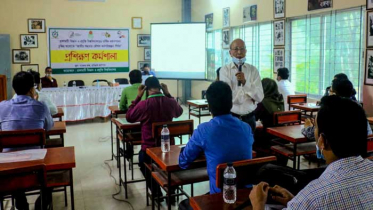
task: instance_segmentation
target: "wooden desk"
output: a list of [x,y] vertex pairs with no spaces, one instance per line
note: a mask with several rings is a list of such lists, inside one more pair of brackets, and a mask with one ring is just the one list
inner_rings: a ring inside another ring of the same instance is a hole
[[[117,155],[112,156],[117,160],[117,166],[119,169],[119,179],[120,187],[123,182],[125,193],[126,200],[128,198],[128,194],[127,185],[131,183],[133,183],[145,181],[145,179],[133,180],[133,175],[134,177],[133,168],[129,170],[132,170],[132,180],[128,182],[127,178],[126,161],[125,156],[123,156],[123,161],[124,165],[123,169],[124,175],[124,182],[121,177],[122,170],[121,172],[121,167],[120,142],[120,138],[124,141],[126,137],[125,137],[127,133],[132,133],[130,132],[137,131],[137,132],[141,131],[141,126],[139,122],[137,123],[130,123],[125,119],[127,118],[114,118],[110,120],[114,123],[116,127],[116,144],[117,148],[116,149]],[[123,141],[123,154],[125,153],[126,149],[127,143]]]
[[61,120],[62,122],[62,117],[64,116],[64,112],[62,108],[56,108],[58,109],[58,113],[54,115],[52,115],[52,118],[58,118],[60,122]]
[[55,184],[49,182],[50,174],[57,171],[63,171],[68,170],[69,174],[68,178],[69,178],[71,197],[71,209],[74,209],[74,200],[73,177],[72,169],[76,167],[74,147],[60,147],[56,148],[48,148],[45,158],[42,160],[31,161],[27,161],[11,163],[0,163],[0,170],[9,169],[15,169],[21,167],[29,166],[37,164],[45,164],[46,166],[48,183],[46,184],[52,188]]
[[211,116],[210,111],[205,109],[208,108],[208,104],[206,99],[202,99],[204,100],[189,100],[187,101],[189,113],[189,118],[188,118],[189,120],[191,115],[196,117],[199,119],[199,123],[201,123],[201,117],[206,116]]
[[314,103],[301,103],[299,104],[291,104],[290,107],[294,109],[298,109],[306,112],[311,112],[310,117],[313,117],[313,112],[318,112],[320,108],[320,106],[318,106]]
[[[194,210],[210,210],[222,209],[226,210],[235,209],[240,205],[246,201],[249,200],[249,195],[251,191],[251,189],[238,189],[237,192],[237,196],[236,203],[234,204],[229,204],[225,203],[223,197],[222,193],[218,193],[209,195],[204,195],[193,197],[190,198],[190,204]],[[249,207],[243,209],[248,209],[246,210],[252,209],[251,206],[247,206]]]
[[[301,133],[301,129],[304,128],[304,125],[295,125],[291,126],[287,126],[277,127],[267,128],[267,133],[271,134],[280,138],[288,141],[292,143],[293,143],[293,154],[296,154],[297,148],[297,144],[307,142],[307,138]],[[296,157],[294,157],[293,164],[293,168],[296,169]]]
[[369,117],[367,118],[369,122],[369,124],[373,125],[373,117]]
[[[64,147],[64,133],[66,133],[66,122],[62,121],[58,121],[54,122],[54,127],[49,131],[47,131],[46,136],[47,140],[46,141],[46,147]],[[59,135],[59,138],[53,139],[52,139],[49,137],[53,135]]]
[[110,106],[108,107],[111,112],[110,116],[111,124],[111,147],[112,155],[111,160],[113,160],[115,155],[114,155],[113,138],[113,123],[112,119],[114,118],[115,115],[115,119],[116,117],[117,119],[119,114],[123,114],[127,113],[125,111],[121,111],[118,106]]

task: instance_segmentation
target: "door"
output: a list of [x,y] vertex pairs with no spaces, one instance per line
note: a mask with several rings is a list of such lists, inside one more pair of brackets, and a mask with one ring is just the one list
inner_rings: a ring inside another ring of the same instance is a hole
[[10,40],[10,35],[8,34],[0,34],[0,75],[5,75],[7,79],[7,97],[8,99],[12,98],[11,73],[11,59]]

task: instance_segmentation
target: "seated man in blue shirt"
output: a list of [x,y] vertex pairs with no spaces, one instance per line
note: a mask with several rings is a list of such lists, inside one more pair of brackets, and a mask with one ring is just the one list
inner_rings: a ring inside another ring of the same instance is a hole
[[[46,130],[50,130],[54,124],[49,109],[45,104],[34,99],[35,96],[34,79],[32,74],[28,72],[18,72],[13,78],[12,85],[18,97],[7,101],[0,102],[0,130],[4,131],[17,130],[38,129],[43,128]],[[20,210],[28,210],[29,208],[26,197],[24,193],[21,192],[14,195],[16,202],[16,208]],[[40,203],[38,200],[35,205],[35,209],[40,209]],[[48,193],[51,197],[51,193],[50,189]]]
[[179,166],[185,170],[200,154],[204,152],[207,163],[207,170],[210,182],[210,194],[218,193],[222,191],[216,187],[216,168],[218,164],[248,159],[252,159],[252,146],[254,139],[249,125],[232,116],[230,111],[232,107],[232,92],[230,86],[224,82],[220,81],[216,81],[210,85],[206,92],[206,96],[213,119],[208,122],[200,124],[193,134],[185,148],[180,154],[179,159]]
[[254,187],[250,194],[252,209],[258,210],[265,209],[265,205],[269,193],[271,193],[272,199],[281,203],[289,209],[326,209],[330,210],[351,209],[368,210],[372,209],[373,203],[373,162],[364,158],[367,153],[367,143],[366,120],[365,112],[360,105],[348,98],[342,98],[338,96],[328,96],[321,99],[321,106],[315,121],[316,153],[318,157],[325,159],[328,166],[319,178],[312,181],[295,196],[287,190],[279,186],[270,187],[268,183],[262,182]]

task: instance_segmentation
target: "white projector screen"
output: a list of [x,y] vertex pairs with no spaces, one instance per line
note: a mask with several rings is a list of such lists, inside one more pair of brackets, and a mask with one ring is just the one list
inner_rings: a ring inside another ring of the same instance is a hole
[[154,69],[158,78],[169,79],[206,79],[206,70],[205,72],[206,64],[206,27],[205,23],[153,23],[151,26],[151,68]]

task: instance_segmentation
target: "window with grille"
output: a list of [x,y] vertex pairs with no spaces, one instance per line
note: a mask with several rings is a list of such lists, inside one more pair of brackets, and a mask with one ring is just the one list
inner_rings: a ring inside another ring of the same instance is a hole
[[207,54],[207,63],[206,61],[207,67],[207,79],[212,81],[216,79],[216,69],[222,66],[222,48],[221,50],[222,42],[222,34],[221,30],[214,30],[216,31],[208,32],[207,35],[207,48],[206,46]]
[[290,45],[288,48],[291,76],[291,80],[295,87],[295,92],[308,94],[310,97],[319,98],[323,96],[326,88],[330,86],[335,74],[341,73],[345,73],[354,85],[357,92],[357,97],[360,98],[362,66],[362,62],[363,51],[362,47],[363,39],[363,25],[364,17],[362,8],[355,8],[347,10],[333,11],[323,14],[311,15],[303,18],[293,19],[289,21],[290,27]]

